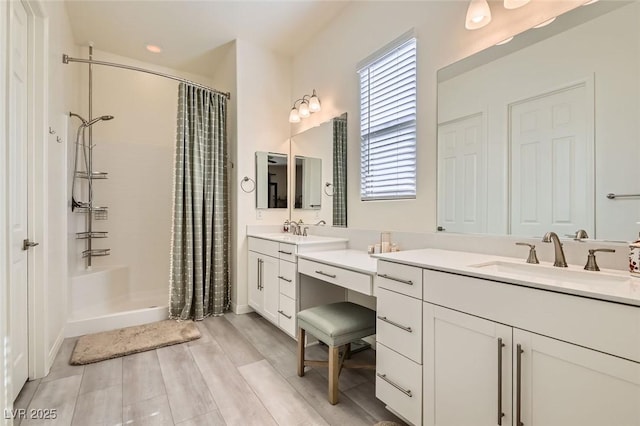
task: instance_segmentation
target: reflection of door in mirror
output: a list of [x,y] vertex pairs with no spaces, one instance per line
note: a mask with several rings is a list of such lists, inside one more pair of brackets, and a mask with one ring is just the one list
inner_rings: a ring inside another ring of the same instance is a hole
[[321,209],[322,203],[322,160],[318,158],[299,156],[295,155],[295,189],[294,208],[309,210],[317,210]]
[[[489,48],[438,71],[438,224],[447,231],[540,236],[550,230],[563,236],[584,228],[592,238],[621,241],[631,238],[639,231],[640,214],[640,110],[640,2],[621,2],[609,1],[578,8],[560,16],[550,25],[520,34],[509,44]],[[482,163],[475,152],[473,135],[466,134],[475,126],[465,121],[481,115]],[[609,193],[629,194],[634,196],[620,199],[606,198]]]
[[256,152],[256,209],[277,208],[287,208],[288,192],[288,156],[284,154],[264,152]]

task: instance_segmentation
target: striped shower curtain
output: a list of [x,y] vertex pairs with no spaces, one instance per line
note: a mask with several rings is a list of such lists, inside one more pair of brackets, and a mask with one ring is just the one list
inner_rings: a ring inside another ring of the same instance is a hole
[[181,82],[179,89],[177,124],[177,137],[175,157],[173,218],[170,279],[170,318],[200,320],[209,315],[221,315],[229,304],[229,234],[226,115],[227,99],[224,95],[190,85]]
[[332,225],[338,227],[347,227],[347,172],[346,168],[347,156],[347,117],[346,113],[341,116],[333,119],[333,221]]

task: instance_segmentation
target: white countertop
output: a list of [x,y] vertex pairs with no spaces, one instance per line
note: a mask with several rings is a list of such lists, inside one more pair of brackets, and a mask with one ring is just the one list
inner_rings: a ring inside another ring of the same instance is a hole
[[288,233],[250,233],[246,236],[291,244],[310,246],[335,242],[346,242],[349,240],[345,238],[329,237],[313,235],[303,236],[295,235]]
[[351,270],[370,275],[375,275],[377,268],[377,261],[364,251],[348,249],[342,250],[330,250],[326,251],[310,252],[302,254],[297,254],[298,258],[314,261],[333,266]]
[[[616,270],[603,269],[599,272],[593,271],[584,271],[582,266],[571,265],[567,268],[558,268],[547,262],[542,262],[538,265],[529,265],[522,259],[472,253],[434,249],[420,249],[374,255],[374,258],[440,271],[547,290],[638,306],[640,306],[640,278],[631,277],[628,272]],[[524,264],[527,270],[512,272],[498,271],[477,266],[490,264],[503,262],[510,265]],[[581,278],[579,283],[565,277],[573,272]]]

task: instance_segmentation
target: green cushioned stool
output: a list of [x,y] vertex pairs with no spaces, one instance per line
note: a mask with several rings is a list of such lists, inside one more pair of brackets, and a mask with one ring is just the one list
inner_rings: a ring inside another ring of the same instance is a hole
[[[329,372],[329,383],[328,398],[330,403],[334,405],[338,402],[338,380],[342,368],[366,368],[375,369],[375,365],[367,364],[360,364],[350,361],[344,361],[350,357],[350,344],[364,337],[375,334],[376,330],[376,322],[375,311],[350,302],[339,302],[314,307],[301,311],[297,314],[298,324],[298,376],[304,376],[304,366],[328,366]],[[329,361],[305,360],[305,331],[329,346]],[[342,354],[339,353],[342,347]]]

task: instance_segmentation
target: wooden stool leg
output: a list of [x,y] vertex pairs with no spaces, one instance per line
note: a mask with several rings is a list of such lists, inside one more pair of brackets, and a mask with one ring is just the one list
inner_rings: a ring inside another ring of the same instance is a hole
[[340,367],[339,362],[339,347],[329,346],[329,359],[328,363],[329,383],[328,396],[329,402],[333,405],[337,404],[338,400],[338,394],[339,372]]
[[305,330],[299,327],[298,336],[298,365],[297,372],[298,376],[302,377],[304,376],[305,348]]

